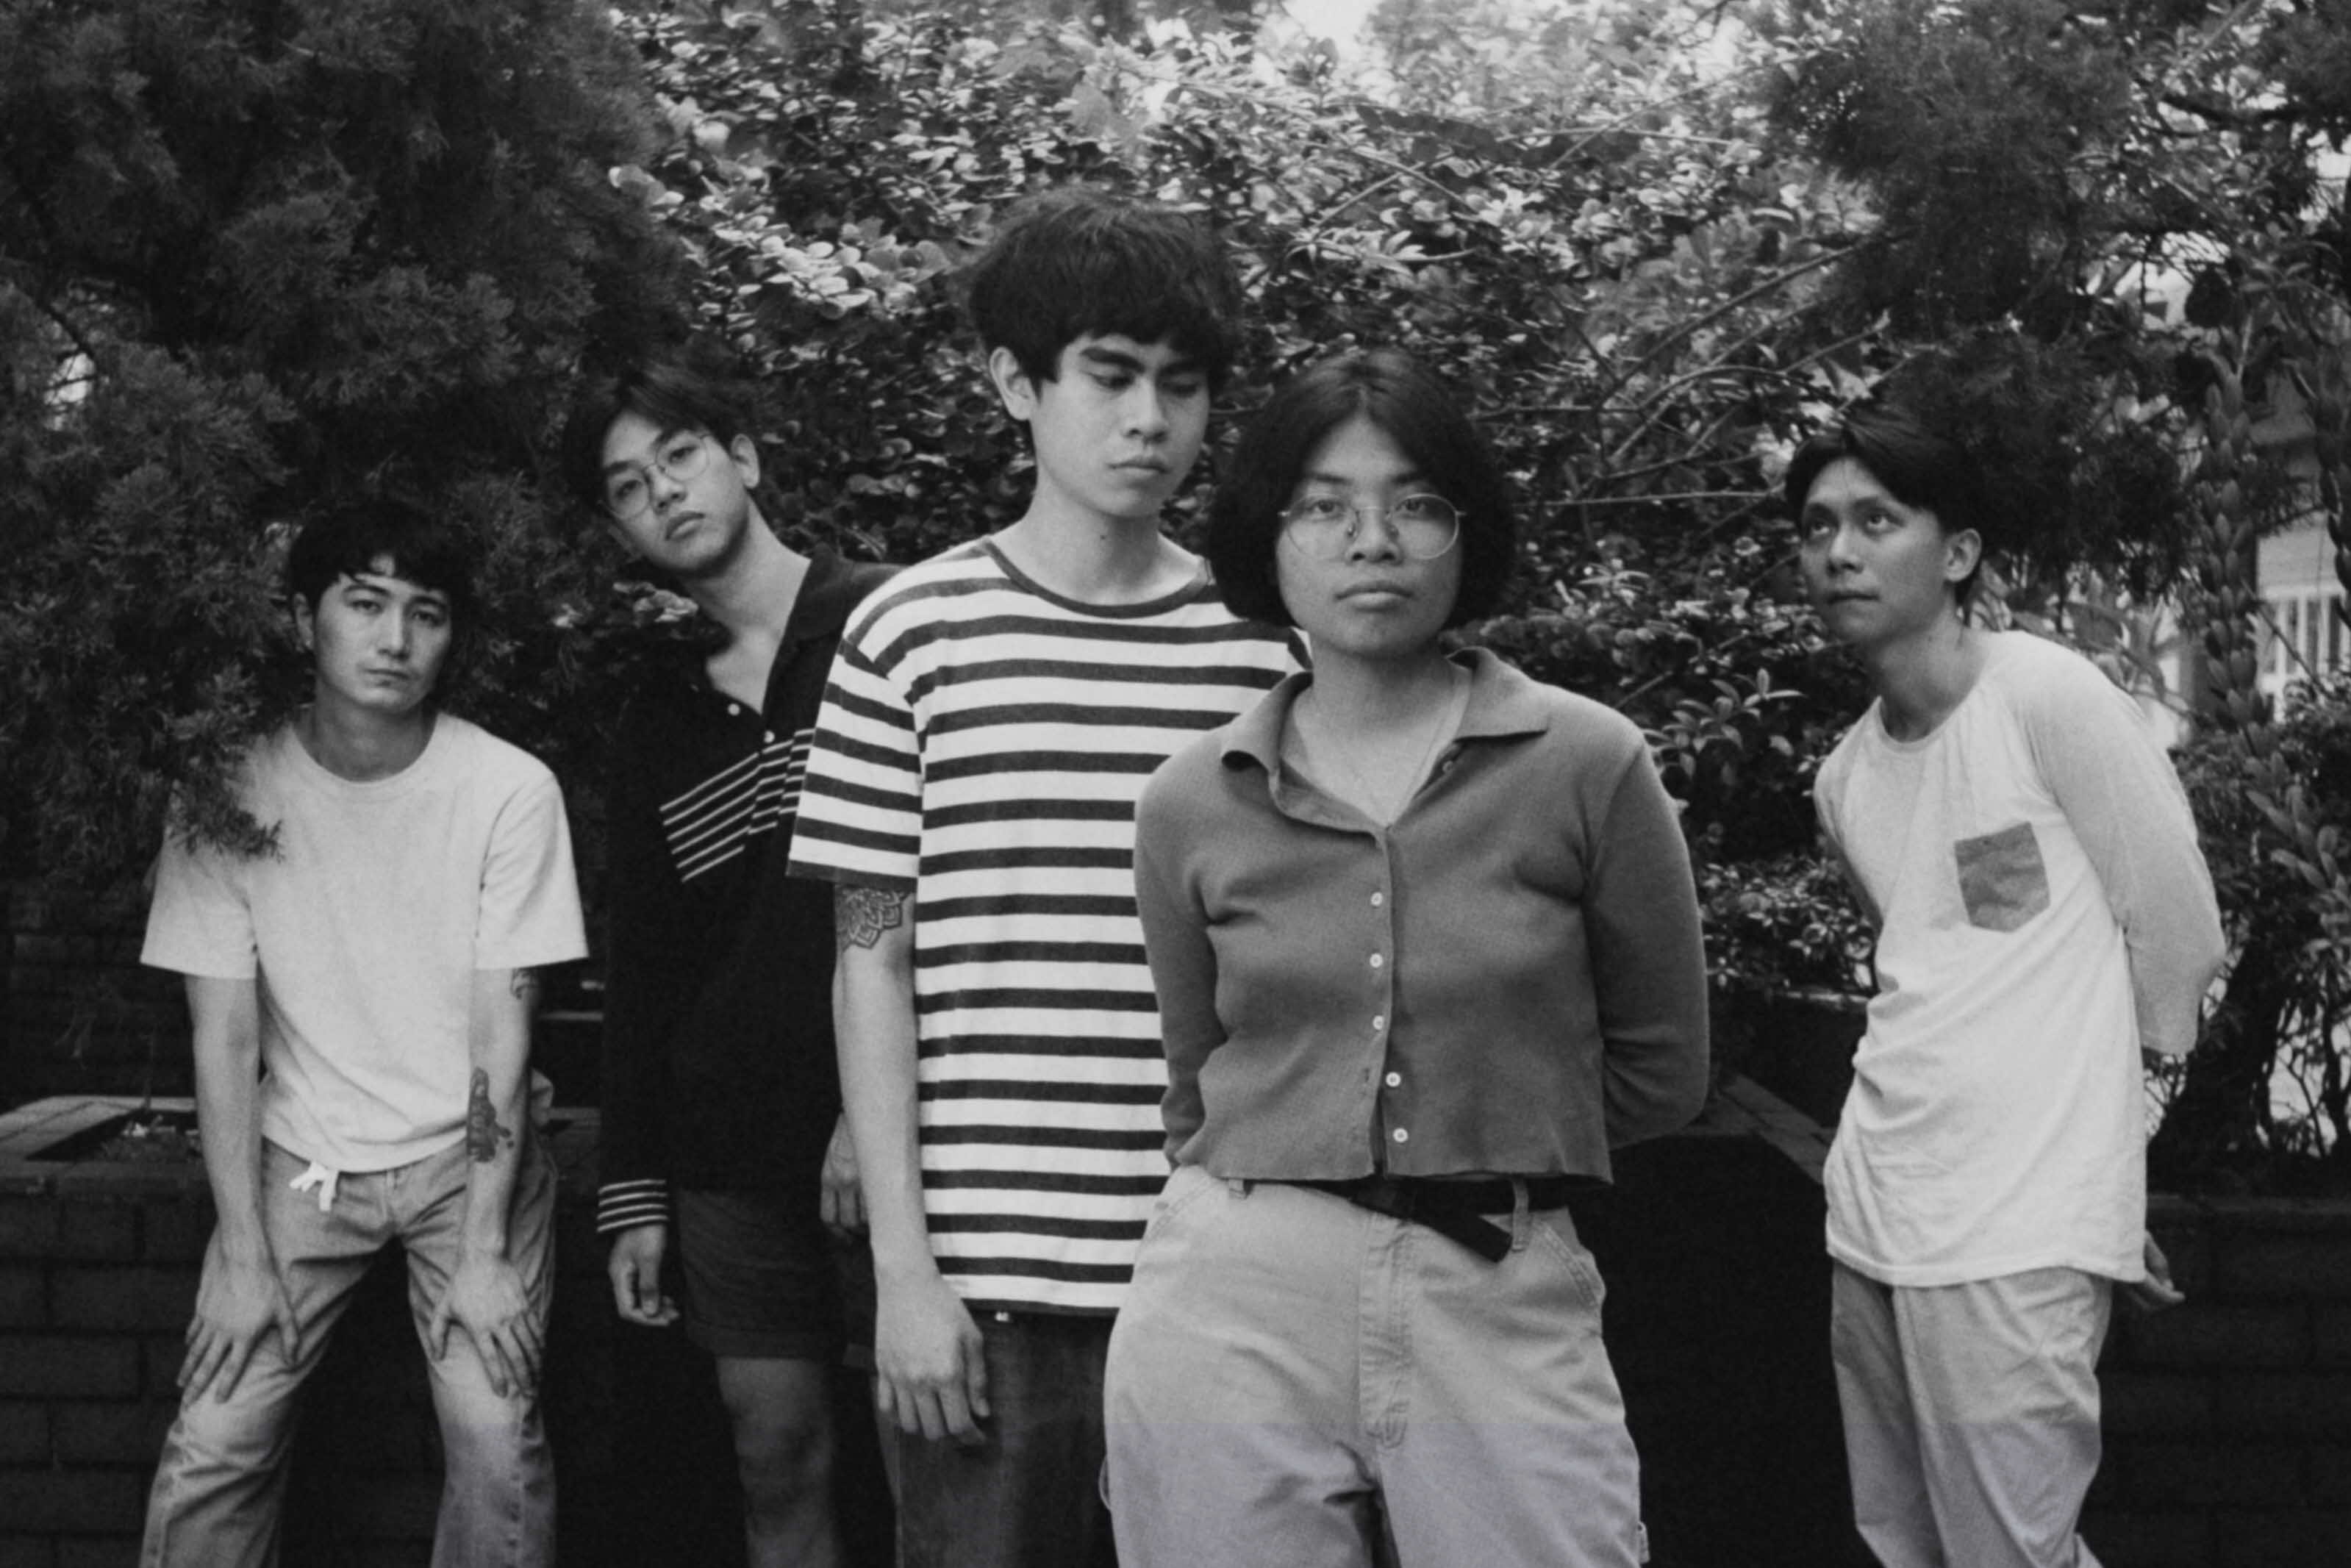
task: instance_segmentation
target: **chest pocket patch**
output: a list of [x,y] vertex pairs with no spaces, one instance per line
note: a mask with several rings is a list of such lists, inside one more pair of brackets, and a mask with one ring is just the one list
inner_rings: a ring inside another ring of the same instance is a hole
[[1955,841],[1954,850],[1961,894],[1970,923],[1977,927],[2002,933],[2014,932],[2049,906],[2049,888],[2044,865],[2031,824],[2022,822],[1993,833]]

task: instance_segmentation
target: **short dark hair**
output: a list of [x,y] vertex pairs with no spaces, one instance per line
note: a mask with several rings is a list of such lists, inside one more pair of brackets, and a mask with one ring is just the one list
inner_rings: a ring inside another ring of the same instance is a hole
[[[1797,449],[1783,479],[1783,496],[1790,516],[1800,519],[1809,493],[1823,471],[1835,461],[1849,459],[1861,466],[1903,506],[1932,513],[1946,535],[1972,530],[1991,549],[1990,493],[1980,466],[1962,443],[1935,433],[1905,406],[1874,399],[1853,406],[1835,423],[1812,435]],[[1965,609],[1979,585],[1981,555],[1975,569],[1954,586],[1958,604]]]
[[1091,185],[1069,183],[1026,199],[1011,209],[966,277],[966,302],[970,320],[985,349],[1007,348],[1033,381],[1053,381],[1063,349],[1083,336],[1119,334],[1146,344],[1165,340],[1203,368],[1212,387],[1221,385],[1237,354],[1241,293],[1227,246],[1199,221],[1168,205]]
[[1295,624],[1280,597],[1274,555],[1286,510],[1312,452],[1333,432],[1356,416],[1365,417],[1390,438],[1434,488],[1460,510],[1462,566],[1458,590],[1445,625],[1453,628],[1493,611],[1516,564],[1515,512],[1508,483],[1489,448],[1468,418],[1464,400],[1447,382],[1400,350],[1383,348],[1342,354],[1317,363],[1281,386],[1247,424],[1211,507],[1205,550],[1228,605],[1236,614],[1278,625]]
[[340,578],[381,571],[444,595],[449,604],[453,628],[461,636],[472,630],[477,614],[476,554],[468,535],[423,508],[396,498],[366,497],[338,502],[308,522],[293,540],[285,564],[285,587],[290,600],[299,600],[315,612],[325,591]]
[[757,395],[731,354],[716,343],[698,337],[656,350],[632,365],[591,376],[578,393],[566,421],[560,443],[563,480],[585,504],[601,512],[604,502],[603,443],[612,424],[624,414],[635,413],[664,430],[705,430],[726,446],[741,436],[756,436]]

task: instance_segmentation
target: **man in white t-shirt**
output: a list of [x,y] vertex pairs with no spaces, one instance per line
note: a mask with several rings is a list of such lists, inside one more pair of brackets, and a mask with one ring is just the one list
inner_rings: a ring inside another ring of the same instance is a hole
[[1992,515],[1980,473],[1964,450],[1896,410],[1871,404],[1805,443],[1789,468],[1783,493],[1799,517],[1803,576],[1826,627],[1863,658],[1877,698],[1822,767],[1814,790],[1823,829],[1877,928],[1877,988],[1825,1177],[1834,1283],[1832,1333],[1858,1530],[1888,1568],[2095,1568],[2076,1524],[2100,1452],[2096,1367],[2116,1283],[2158,1303],[2179,1299],[2146,1230],[2142,1049],[2177,1055],[2195,1043],[2202,995],[2224,956],[2217,909],[2183,791],[2132,702],[2079,655],[2025,633],[1987,632],[1966,618]]
[[316,522],[294,542],[286,572],[297,632],[315,662],[313,704],[252,749],[236,781],[240,801],[275,838],[270,851],[248,856],[172,830],[160,857],[143,961],[186,977],[205,1165],[217,1215],[179,1377],[183,1397],[152,1490],[141,1563],[219,1568],[274,1563],[296,1396],[373,1256],[389,1243],[405,1249],[415,1325],[426,1350],[446,1472],[433,1561],[442,1568],[549,1563],[553,1551],[554,1479],[536,1393],[552,1280],[553,1167],[531,1125],[528,1058],[536,969],[585,956],[561,793],[542,764],[431,703],[434,685],[471,616],[469,559],[458,537],[434,519],[395,505],[361,503]]

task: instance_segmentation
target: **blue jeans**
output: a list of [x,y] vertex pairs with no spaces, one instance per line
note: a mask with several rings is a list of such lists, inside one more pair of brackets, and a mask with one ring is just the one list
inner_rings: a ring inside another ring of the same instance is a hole
[[1109,1318],[1049,1313],[999,1314],[982,1311],[973,1313],[983,1335],[990,1414],[979,1447],[893,1433],[897,1453],[899,1568],[1113,1568],[1116,1561],[1100,1488],[1103,1458],[1102,1373],[1111,1328]]
[[[469,1164],[463,1142],[434,1156],[388,1171],[340,1176],[323,1211],[315,1192],[293,1190],[308,1162],[265,1143],[261,1168],[263,1223],[296,1314],[300,1355],[289,1361],[277,1333],[266,1335],[227,1401],[212,1390],[184,1400],[167,1438],[150,1499],[141,1568],[266,1568],[275,1562],[298,1395],[372,1259],[389,1242],[402,1244],[408,1260],[410,1304],[420,1341],[458,1262]],[[426,1361],[446,1463],[433,1560],[437,1568],[545,1568],[553,1557],[555,1486],[536,1392],[517,1399],[496,1395],[465,1332],[453,1331],[444,1358]],[[555,1172],[535,1134],[523,1153],[510,1221],[510,1246],[543,1328],[551,1298]],[[205,1270],[219,1264],[216,1232]]]

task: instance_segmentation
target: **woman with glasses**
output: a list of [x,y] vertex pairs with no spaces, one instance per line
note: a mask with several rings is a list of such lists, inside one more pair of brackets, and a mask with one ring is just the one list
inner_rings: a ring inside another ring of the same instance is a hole
[[1246,431],[1213,511],[1207,552],[1233,610],[1304,630],[1314,665],[1158,769],[1139,805],[1135,878],[1170,1074],[1164,1107],[1174,1173],[1152,1218],[1109,1353],[1107,1485],[1124,1563],[1371,1564],[1383,1536],[1402,1565],[1633,1566],[1641,1557],[1636,1460],[1600,1332],[1601,1281],[1567,1207],[1570,1195],[1608,1180],[1610,1148],[1679,1127],[1698,1110],[1707,1084],[1704,967],[1691,874],[1677,821],[1637,727],[1604,707],[1522,676],[1483,650],[1447,654],[1441,633],[1494,608],[1514,557],[1508,488],[1455,393],[1403,353],[1380,350],[1326,360],[1280,389]]

